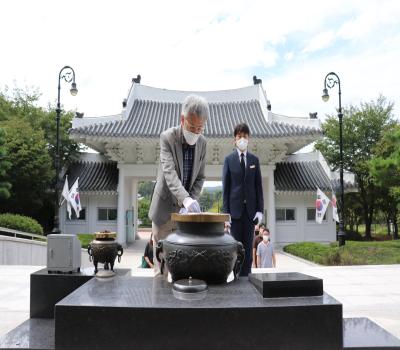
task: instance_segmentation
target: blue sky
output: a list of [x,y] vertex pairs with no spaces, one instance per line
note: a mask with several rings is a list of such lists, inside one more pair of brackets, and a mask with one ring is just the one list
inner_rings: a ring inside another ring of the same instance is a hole
[[0,67],[0,86],[37,86],[42,93],[41,105],[56,101],[57,73],[63,65],[72,65],[76,71],[79,94],[73,98],[68,93],[68,86],[63,84],[62,103],[69,109],[76,109],[90,116],[117,114],[121,111],[121,102],[126,96],[133,77],[140,73],[144,85],[183,90],[212,90],[236,88],[251,85],[254,74],[263,79],[263,86],[272,105],[273,112],[290,116],[307,117],[309,112],[317,112],[323,120],[325,113],[334,113],[337,106],[336,91],[332,91],[332,99],[324,104],[321,99],[324,77],[330,71],[335,71],[342,80],[343,104],[355,104],[377,98],[380,92],[396,103],[395,114],[399,115],[400,12],[400,1],[373,0],[324,2],[318,1],[234,1],[116,1],[43,1],[3,0],[0,15],[3,52]]

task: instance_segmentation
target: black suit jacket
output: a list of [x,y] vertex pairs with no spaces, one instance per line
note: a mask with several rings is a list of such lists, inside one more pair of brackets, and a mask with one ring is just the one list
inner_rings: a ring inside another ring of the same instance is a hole
[[226,157],[224,162],[222,179],[223,183],[223,213],[229,213],[233,219],[239,219],[242,214],[245,200],[248,214],[252,220],[257,211],[263,213],[264,209],[263,192],[260,166],[258,158],[253,154],[247,152],[247,156],[246,173],[244,181],[243,180],[239,156],[236,149],[231,154]]

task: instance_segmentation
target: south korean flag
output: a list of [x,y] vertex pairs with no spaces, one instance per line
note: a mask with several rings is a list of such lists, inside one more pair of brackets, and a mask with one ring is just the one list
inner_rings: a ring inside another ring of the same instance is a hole
[[316,210],[316,218],[315,218],[317,223],[321,224],[323,220],[323,218],[330,202],[329,198],[318,188],[317,187],[317,191]]

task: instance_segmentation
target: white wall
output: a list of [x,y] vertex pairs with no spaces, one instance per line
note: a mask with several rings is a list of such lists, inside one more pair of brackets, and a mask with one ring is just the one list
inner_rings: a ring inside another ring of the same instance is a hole
[[[39,242],[28,239],[9,237],[0,235],[0,265],[19,265],[42,266],[47,266],[47,242]],[[94,265],[89,260],[87,249],[82,249],[81,254],[81,267],[90,267]]]
[[0,236],[0,265],[24,265],[45,266],[47,262],[47,243],[43,242],[34,241],[26,239],[2,236]]
[[304,241],[321,242],[332,242],[336,240],[335,223],[332,217],[332,208],[330,205],[327,210],[327,220],[320,224],[319,224],[314,221],[307,221],[307,208],[314,208],[316,199],[314,194],[303,193],[305,194],[280,194],[276,195],[276,208],[296,208],[296,222],[284,222],[276,221],[276,237],[275,242],[281,244]]
[[81,194],[80,198],[81,200],[81,206],[86,208],[86,221],[76,220],[67,221],[66,214],[66,203],[63,204],[60,211],[60,220],[62,233],[70,234],[85,233],[93,233],[97,231],[108,230],[115,232],[117,231],[117,221],[97,221],[97,207],[110,208],[117,208],[117,195],[89,195]]

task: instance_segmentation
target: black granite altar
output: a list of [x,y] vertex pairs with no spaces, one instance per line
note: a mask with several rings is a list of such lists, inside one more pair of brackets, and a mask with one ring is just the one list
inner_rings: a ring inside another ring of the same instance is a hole
[[367,318],[345,318],[343,321],[344,345],[345,350],[396,350],[394,349],[400,350],[400,340]]
[[[80,271],[66,274],[56,273],[48,273],[48,269],[42,269],[31,274],[30,279],[30,318],[54,318],[54,305],[59,301],[71,293],[85,283],[94,277],[94,267],[82,269]],[[115,272],[119,275],[125,275],[129,273],[131,269],[115,269]]]
[[323,281],[322,279],[300,273],[294,272],[292,273],[253,273],[249,275],[249,279],[254,285],[264,298],[290,297],[313,296],[319,296],[323,295]]
[[33,350],[55,350],[54,333],[54,319],[42,319],[29,319],[2,337],[0,337],[0,350],[28,349]]
[[338,350],[343,349],[342,305],[333,298],[326,294],[310,297],[264,299],[252,284],[246,279],[240,279],[227,285],[211,285],[205,300],[185,301],[174,298],[172,291],[172,286],[161,278],[132,277],[128,278],[115,277],[107,281],[92,279],[58,303],[55,308],[55,342],[57,350],[72,349],[141,349],[194,349],[253,349],[265,344],[276,349]]

